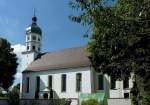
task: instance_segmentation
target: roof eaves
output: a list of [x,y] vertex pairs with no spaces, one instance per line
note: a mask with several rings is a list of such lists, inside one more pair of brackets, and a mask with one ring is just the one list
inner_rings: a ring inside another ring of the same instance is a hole
[[[87,67],[91,67],[90,63],[89,65],[85,65],[73,67],[61,67],[55,68],[45,69],[41,70],[43,69],[33,70],[29,70],[27,69],[22,72],[22,73],[33,72],[40,72],[45,71],[54,70],[65,69],[76,68]],[[35,69],[35,68],[34,67],[34,69]]]

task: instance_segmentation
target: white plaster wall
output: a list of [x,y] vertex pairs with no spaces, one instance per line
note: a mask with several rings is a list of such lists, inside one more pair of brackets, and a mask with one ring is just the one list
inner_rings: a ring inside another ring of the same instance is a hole
[[[128,89],[124,89],[123,86],[123,81],[116,81],[116,88],[114,89],[110,89],[110,97],[108,98],[124,98],[124,93],[130,93],[130,91],[133,86],[133,81],[131,77],[129,80],[129,88]],[[131,76],[132,78],[132,75]]]
[[108,99],[108,105],[131,105],[131,100],[129,99]]
[[131,73],[131,78],[129,78],[129,88],[128,89],[124,89],[123,86],[123,81],[116,81],[116,88],[114,89],[110,89],[110,82],[111,80],[109,76],[105,74],[104,77],[104,88],[105,92],[109,99],[110,98],[124,98],[124,93],[130,93],[130,91],[133,86],[133,73]]
[[31,53],[23,54],[23,60],[22,67],[22,71],[24,71],[29,64],[34,61],[34,60],[37,55],[35,52],[29,52]]
[[[22,98],[32,99],[34,98],[35,90],[35,80],[36,76],[40,76],[40,90],[46,89],[44,88],[48,86],[48,76],[51,75],[53,76],[53,89],[59,97],[60,98],[78,98],[78,97],[80,93],[80,92],[76,92],[76,73],[82,73],[82,90],[81,92],[84,93],[91,93],[91,76],[90,76],[91,74],[90,67],[84,67],[80,68],[72,68],[68,69],[54,70],[44,71],[36,72],[24,73],[23,76],[23,80],[27,80],[24,78],[28,77],[30,78],[30,82],[29,85],[30,83],[29,91],[30,89],[29,93],[25,93],[25,87],[26,89],[25,83],[27,81],[23,81],[23,89],[22,89],[23,91]],[[61,92],[61,76],[62,74],[66,74],[67,78],[66,79],[66,92]]]
[[[29,52],[31,53],[23,54],[22,55],[23,57],[21,67],[21,72],[23,72],[31,62],[33,62],[38,53],[34,52]],[[22,81],[26,79],[23,78],[23,74],[22,77],[20,81],[20,85],[21,83],[20,88],[20,99],[22,96],[22,89],[25,84],[23,85],[22,86]]]
[[108,98],[123,98],[123,95],[121,90],[120,89],[116,89],[116,90],[111,89],[110,92],[110,97]]
[[[53,70],[37,72],[24,73],[24,74],[23,78],[30,77],[30,93],[23,93],[23,97],[21,98],[34,98],[35,90],[35,80],[36,76],[40,76],[40,90],[44,90],[46,86],[47,88],[48,86],[48,76],[51,75],[53,76],[53,87],[52,87],[56,93],[59,97],[60,98],[78,98],[78,97],[80,94],[80,92],[76,92],[76,73],[82,73],[82,93],[89,93],[96,92],[98,91],[93,89],[97,89],[97,84],[95,84],[97,80],[96,79],[96,75],[93,75],[92,70],[91,72],[90,67],[84,67],[82,68],[73,68],[69,69]],[[109,86],[110,80],[109,76],[105,75],[104,76],[104,90],[109,98],[124,98],[124,93],[129,93],[131,88],[132,88],[133,84],[132,82],[132,78],[130,78],[129,83],[129,89],[123,89],[123,81],[116,81],[116,88],[114,89],[110,89],[110,84]],[[62,74],[66,74],[67,76],[67,81],[66,92],[61,92],[61,76]],[[25,83],[23,86],[25,87]],[[96,86],[91,86],[94,85]],[[23,82],[25,82],[24,80]]]

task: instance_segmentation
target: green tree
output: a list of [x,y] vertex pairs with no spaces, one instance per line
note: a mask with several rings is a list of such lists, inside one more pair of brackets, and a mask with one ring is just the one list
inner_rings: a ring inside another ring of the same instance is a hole
[[149,30],[150,24],[150,7],[149,9],[150,1],[148,0],[117,0],[113,5],[109,6],[107,4],[108,0],[77,0],[79,1],[69,3],[71,8],[79,10],[79,16],[71,16],[70,18],[74,21],[79,23],[86,24],[90,27],[91,32],[89,38],[88,48],[87,48],[90,53],[89,57],[92,65],[96,71],[100,72],[105,73],[111,76],[115,79],[121,80],[130,77],[131,72],[134,73],[134,86],[131,92],[132,92],[134,103],[136,105],[142,104],[143,105],[148,105],[150,102],[150,77],[149,67],[150,59],[150,28]]
[[19,105],[19,99],[20,101],[19,97],[19,93],[20,91],[19,87],[20,87],[18,83],[16,86],[14,86],[12,90],[8,92],[8,101],[9,105]]
[[16,75],[17,68],[17,64],[18,66],[17,61],[16,54],[13,53],[13,47],[12,49],[10,44],[6,39],[0,38],[0,83],[1,87],[5,88],[3,89],[7,89],[13,84],[14,78],[15,73]]

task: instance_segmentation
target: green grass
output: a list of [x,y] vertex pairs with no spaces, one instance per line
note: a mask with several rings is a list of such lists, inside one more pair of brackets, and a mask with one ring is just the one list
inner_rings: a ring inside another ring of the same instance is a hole
[[0,101],[2,99],[8,99],[8,97],[0,97]]

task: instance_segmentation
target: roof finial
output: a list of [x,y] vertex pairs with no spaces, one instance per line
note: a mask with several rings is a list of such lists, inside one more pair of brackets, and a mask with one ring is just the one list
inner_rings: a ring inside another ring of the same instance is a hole
[[36,11],[34,7],[34,15],[32,19],[33,23],[36,23],[37,20],[36,15]]
[[34,7],[34,17],[36,17],[36,11]]

